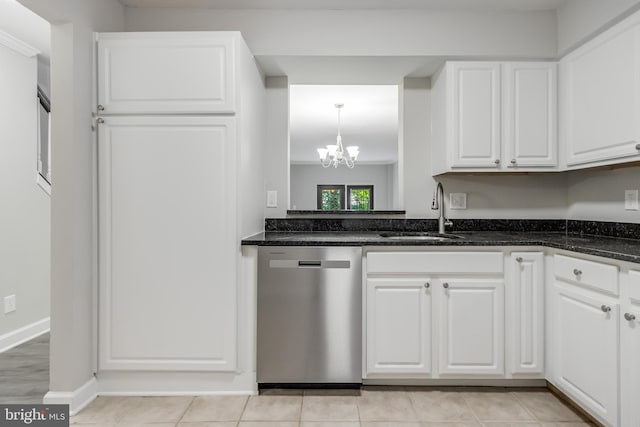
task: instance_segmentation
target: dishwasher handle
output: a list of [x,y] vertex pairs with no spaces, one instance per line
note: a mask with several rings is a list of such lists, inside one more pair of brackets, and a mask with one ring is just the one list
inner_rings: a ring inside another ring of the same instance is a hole
[[301,269],[306,268],[329,269],[347,269],[351,268],[351,260],[269,260],[269,268],[286,269]]
[[315,261],[309,261],[299,260],[298,263],[298,267],[301,268],[321,268],[323,263],[319,260]]

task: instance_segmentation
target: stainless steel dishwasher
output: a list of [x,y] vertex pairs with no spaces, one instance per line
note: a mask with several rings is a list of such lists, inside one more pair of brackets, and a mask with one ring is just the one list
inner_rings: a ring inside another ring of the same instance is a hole
[[257,379],[260,386],[304,384],[358,384],[362,382],[362,300],[361,247],[271,247],[259,247],[258,257],[257,346]]

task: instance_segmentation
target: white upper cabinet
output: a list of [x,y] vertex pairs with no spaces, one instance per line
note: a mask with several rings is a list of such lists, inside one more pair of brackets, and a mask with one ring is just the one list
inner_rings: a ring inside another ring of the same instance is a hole
[[544,166],[557,166],[557,67],[555,63],[535,62],[511,62],[505,64],[503,69],[504,85],[503,135],[505,154],[505,165],[509,168]]
[[565,57],[561,62],[561,85],[563,93],[562,117],[563,137],[567,155],[567,163],[569,167],[587,164],[606,164],[640,159],[640,122],[638,118],[640,113],[640,15],[636,14],[625,21],[599,36]]
[[163,33],[100,33],[98,39],[98,105],[99,114],[159,113],[164,114],[197,113],[234,113],[236,109],[235,53],[237,36],[230,32],[167,32]]
[[464,167],[494,168],[498,166],[500,155],[500,65],[496,63],[478,62],[462,62],[452,64],[447,70],[452,98],[449,107],[452,123],[450,127],[452,147],[451,168]]
[[435,77],[432,92],[432,171],[434,175],[451,172],[511,171],[515,169],[526,171],[549,170],[557,166],[557,80],[556,64],[552,62],[474,62],[448,62],[440,73]]

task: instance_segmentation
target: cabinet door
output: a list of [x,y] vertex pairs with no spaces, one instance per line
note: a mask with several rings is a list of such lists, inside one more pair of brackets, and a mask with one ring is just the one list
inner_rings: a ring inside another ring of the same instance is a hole
[[618,25],[608,32],[600,36],[562,60],[561,64],[562,82],[565,91],[563,99],[564,121],[567,151],[567,162],[568,166],[638,155],[639,131],[640,122],[638,118],[640,108],[638,104],[640,71],[638,61],[640,53],[638,43],[638,27]]
[[621,426],[631,426],[640,425],[640,388],[640,271],[629,271],[629,280],[625,283],[621,314],[621,365],[620,369],[621,374]]
[[189,113],[233,113],[235,109],[234,37],[232,33],[192,33],[173,32],[151,33],[103,33],[98,36],[98,108],[107,114],[140,113],[154,114]]
[[608,425],[617,425],[618,397],[618,331],[619,305],[615,299],[584,291],[580,288],[556,281],[557,298],[555,308],[555,323],[552,327],[556,335],[554,352],[556,357],[557,381],[556,385],[592,414]]
[[504,65],[504,98],[503,109],[505,160],[508,168],[515,168],[523,166],[557,166],[557,101],[556,64],[547,62],[511,62]]
[[429,374],[431,370],[431,291],[429,279],[367,279],[367,297],[366,368],[368,374],[392,373],[397,374]]
[[234,118],[107,117],[99,129],[99,260],[100,264],[99,301],[99,366],[101,370],[233,371],[236,366],[236,286],[235,186]]
[[449,147],[452,151],[451,166],[455,167],[499,168],[500,164],[501,124],[500,75],[500,64],[492,62],[454,62],[448,65],[450,74],[448,80],[451,86],[448,91],[451,97],[449,101],[450,129]]
[[540,252],[513,252],[510,258],[512,280],[510,284],[511,300],[508,306],[510,317],[509,326],[511,330],[512,358],[512,373],[517,374],[526,374],[535,373],[539,374],[544,373],[544,254]]
[[436,304],[440,311],[439,318],[439,371],[442,376],[487,375],[498,376],[504,374],[504,282],[496,279],[452,279],[442,278],[438,288],[440,300]]

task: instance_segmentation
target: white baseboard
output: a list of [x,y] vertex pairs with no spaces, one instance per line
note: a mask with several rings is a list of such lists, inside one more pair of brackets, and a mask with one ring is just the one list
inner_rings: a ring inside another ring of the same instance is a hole
[[98,371],[98,396],[157,396],[210,395],[250,395],[257,394],[257,385],[254,372],[232,373],[198,372],[162,372],[156,371],[148,372],[132,371],[128,372],[120,371]]
[[74,416],[97,397],[98,384],[94,376],[92,378],[79,388],[71,392],[62,392],[50,391],[44,396],[43,403],[48,404],[64,404],[69,405],[70,416]]
[[46,318],[0,336],[0,353],[8,350],[26,342],[50,330],[50,317]]

